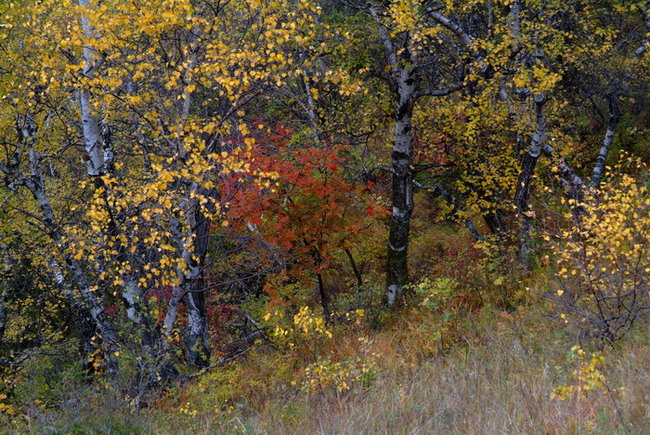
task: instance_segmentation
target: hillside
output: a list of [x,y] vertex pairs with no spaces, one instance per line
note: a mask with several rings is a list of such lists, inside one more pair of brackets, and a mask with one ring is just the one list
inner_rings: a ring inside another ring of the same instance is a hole
[[650,109],[650,5],[647,0],[17,0],[0,2],[0,433],[650,433]]

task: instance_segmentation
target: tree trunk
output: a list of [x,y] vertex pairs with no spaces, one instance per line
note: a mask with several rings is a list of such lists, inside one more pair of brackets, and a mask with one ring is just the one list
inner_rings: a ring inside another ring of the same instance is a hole
[[[184,290],[186,286],[185,281],[185,274],[182,269],[178,268],[176,272],[178,281],[177,285],[173,285],[163,325],[163,336],[169,340],[174,328],[177,317],[179,305],[185,295]],[[181,250],[181,257],[186,261],[189,256],[185,248],[186,242],[183,236],[180,222],[178,216],[173,216],[170,221],[170,231],[173,238],[179,246]],[[168,346],[169,343],[167,339],[164,345]]]
[[[101,176],[105,175],[112,166],[114,157],[111,141],[110,127],[102,121],[95,108],[92,101],[92,93],[88,87],[84,87],[79,93],[79,104],[81,112],[82,130],[84,139],[85,151],[83,158],[86,164],[88,175],[93,178],[93,182],[96,189],[103,189],[102,199],[105,207],[108,212],[107,234],[116,243],[117,257],[118,263],[125,264],[129,262],[125,249],[118,236],[118,230],[107,197],[107,188]],[[122,268],[119,273],[122,283],[122,299],[125,303],[127,316],[141,330],[143,344],[146,348],[151,349],[152,343],[152,336],[149,325],[145,325],[145,319],[142,314],[141,303],[142,291],[132,273]],[[93,79],[101,61],[95,48],[90,44],[85,44],[83,49],[84,63],[83,74],[89,79]],[[83,14],[81,20],[85,37],[92,40],[99,37],[96,33],[87,16]],[[93,7],[88,0],[78,0],[79,6],[83,8]]]
[[6,329],[8,313],[8,309],[6,305],[7,300],[12,287],[11,282],[12,262],[10,257],[8,245],[3,243],[1,246],[3,253],[3,260],[4,266],[2,272],[2,279],[0,285],[0,347],[2,346],[4,334]]
[[412,142],[412,116],[415,99],[417,80],[415,69],[409,64],[399,69],[398,84],[399,102],[396,112],[395,135],[392,156],[392,211],[389,234],[387,266],[387,301],[389,306],[394,305],[398,297],[402,296],[404,286],[407,282],[408,277],[407,258],[410,224],[413,207]]
[[[184,246],[182,255],[188,270],[182,279],[184,287],[182,299],[188,309],[188,327],[184,335],[187,351],[187,358],[189,363],[198,367],[205,367],[209,365],[210,353],[208,343],[208,328],[206,308],[206,299],[207,287],[205,281],[205,260],[207,255],[209,243],[210,218],[202,211],[199,199],[195,197],[189,201],[189,207],[186,212],[188,236]],[[207,196],[211,193],[195,184],[192,188],[192,192],[203,196]],[[207,200],[206,206],[210,205],[211,201]]]
[[[108,214],[108,234],[116,245],[118,263],[127,263],[128,259],[125,249],[118,235],[118,230],[107,197],[107,188],[101,176],[106,174],[112,166],[114,159],[110,126],[106,123],[101,121],[92,104],[92,94],[87,87],[80,91],[79,95],[85,151],[83,158],[86,164],[88,175],[93,178],[93,182],[96,189],[103,189],[102,199]],[[140,302],[143,293],[137,283],[137,279],[125,270],[121,270],[120,277],[123,283],[122,288],[122,299],[125,303],[127,315],[137,326],[141,326],[144,321]],[[97,53],[92,45],[86,44],[83,49],[84,61],[84,75],[90,79],[94,78],[100,59],[96,59]],[[86,37],[90,39],[98,38],[86,15],[82,15],[82,27]],[[148,344],[151,340],[151,331],[143,331],[143,341]],[[83,8],[91,7],[89,0],[79,0],[79,6]]]
[[81,295],[81,299],[75,297],[74,302],[81,311],[88,310],[97,328],[98,334],[108,350],[107,359],[110,372],[117,369],[111,356],[117,345],[117,335],[108,315],[101,304],[100,300],[91,288],[82,266],[69,252],[60,227],[56,219],[48,197],[46,191],[40,168],[41,158],[34,148],[36,129],[34,121],[31,117],[27,117],[25,123],[19,131],[22,141],[29,151],[29,164],[31,176],[25,179],[24,183],[35,199],[43,217],[42,221],[46,228],[50,238],[63,258],[69,273]]
[[491,233],[495,235],[501,235],[505,229],[505,227],[501,219],[499,210],[495,210],[495,211],[484,214],[483,218]]
[[[320,144],[321,140],[320,120],[317,111],[317,107],[312,90],[312,83],[307,70],[304,66],[302,69],[302,74],[300,77],[306,96],[307,104],[305,107],[311,130],[312,130],[312,136],[314,140],[314,145]],[[304,53],[300,53],[299,57],[301,61],[304,59]]]
[[[209,365],[210,353],[208,343],[208,328],[206,308],[206,290],[204,274],[201,270],[197,272],[192,272],[188,281],[187,292],[183,299],[188,311],[188,326],[185,336],[185,340],[187,348],[187,358],[189,363],[197,367],[206,367]],[[201,265],[192,268],[195,269],[202,269]]]
[[620,118],[619,109],[618,107],[619,103],[617,95],[610,95],[609,98],[610,113],[608,127],[601,147],[595,163],[591,178],[590,185],[591,188],[597,188],[601,182],[604,171],[607,158]]
[[[96,325],[98,334],[107,348],[109,356],[113,353],[117,343],[117,338],[114,327],[101,303],[92,290],[81,264],[67,251],[63,236],[57,224],[38,169],[39,162],[35,155],[33,148],[30,152],[30,162],[32,166],[32,176],[26,184],[39,205],[43,216],[43,221],[46,225],[51,239],[57,247],[64,260],[69,273],[81,295],[81,299],[74,297],[73,300],[82,312],[87,309]],[[115,370],[110,356],[108,360],[110,370]]]
[[[87,171],[90,176],[102,176],[105,170],[104,149],[102,137],[102,130],[99,118],[96,114],[92,102],[92,95],[88,87],[84,87],[79,93],[79,101],[82,119],[82,126],[85,149],[84,160],[87,167]],[[92,45],[86,44],[83,49],[84,62],[83,73],[88,79],[94,78],[95,72],[99,61],[96,57],[97,53]],[[96,39],[95,30],[91,25],[88,17],[84,14],[81,19],[82,23],[82,27],[86,38],[91,39]],[[79,0],[78,3],[81,8],[91,8],[89,0]]]
[[350,262],[352,269],[357,281],[357,287],[359,288],[363,286],[363,281],[361,273],[357,266],[356,262],[353,256],[351,251],[347,248],[345,248],[344,251],[346,254]]
[[2,346],[4,334],[6,329],[7,318],[8,312],[6,305],[6,301],[8,292],[8,281],[4,279],[6,276],[3,279],[3,285],[0,289],[0,346]]
[[321,273],[317,273],[317,280],[319,293],[326,323],[331,323],[331,313],[329,307],[329,296],[324,286],[323,278]]
[[177,317],[179,305],[184,296],[183,290],[184,284],[181,276],[178,277],[182,282],[178,285],[172,287],[172,292],[168,303],[167,310],[164,321],[163,325],[163,335],[166,339],[170,337],[174,327]]
[[520,175],[519,176],[514,201],[520,221],[520,249],[519,258],[525,270],[529,270],[529,252],[531,248],[530,233],[532,222],[531,210],[529,202],[530,196],[530,188],[536,164],[545,143],[547,134],[546,121],[543,109],[546,99],[543,95],[535,95],[535,130],[528,150],[522,158]]

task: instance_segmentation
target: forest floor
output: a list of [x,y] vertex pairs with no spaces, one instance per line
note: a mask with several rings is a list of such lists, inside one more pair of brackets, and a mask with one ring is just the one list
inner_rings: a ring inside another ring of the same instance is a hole
[[598,350],[583,343],[584,351],[576,348],[576,335],[560,328],[544,312],[516,310],[509,312],[488,308],[464,316],[449,330],[437,335],[421,309],[412,307],[407,315],[396,315],[378,330],[363,326],[347,329],[330,340],[331,349],[356,356],[357,361],[372,359],[372,376],[355,383],[353,378],[338,377],[338,382],[349,381],[348,388],[341,388],[334,382],[327,388],[307,388],[294,380],[302,357],[308,359],[309,349],[297,349],[288,354],[260,343],[234,363],[199,374],[182,385],[173,387],[139,410],[109,391],[90,386],[69,392],[67,401],[51,411],[36,407],[27,411],[25,424],[5,432],[75,433],[380,433],[650,433],[650,324],[640,324],[623,340]]

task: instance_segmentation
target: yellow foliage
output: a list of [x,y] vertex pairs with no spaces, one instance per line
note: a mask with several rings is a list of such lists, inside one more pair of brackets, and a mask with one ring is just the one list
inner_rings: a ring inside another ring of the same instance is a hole
[[[650,258],[647,254],[650,244],[650,193],[643,179],[647,171],[647,166],[637,159],[625,158],[614,171],[621,174],[599,189],[586,192],[584,202],[566,201],[567,209],[564,218],[567,225],[558,231],[548,233],[546,237],[551,245],[562,288],[556,292],[560,307],[568,312],[561,317],[566,321],[567,315],[571,316],[579,325],[607,340],[614,340],[621,337],[641,314],[650,301],[649,289],[647,283],[650,276]],[[640,176],[636,178],[623,172],[623,165],[627,165]]]
[[576,345],[571,348],[569,355],[569,360],[578,362],[578,366],[571,374],[571,384],[562,386],[555,388],[551,394],[551,398],[556,398],[564,401],[569,399],[575,392],[581,400],[586,400],[588,393],[595,391],[606,391],[606,379],[600,368],[605,365],[605,359],[600,353],[594,353],[588,356],[580,346]]

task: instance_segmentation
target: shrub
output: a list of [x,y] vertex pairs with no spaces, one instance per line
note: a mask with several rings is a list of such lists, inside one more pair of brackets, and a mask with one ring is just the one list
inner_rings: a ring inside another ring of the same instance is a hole
[[[634,177],[624,174],[601,188],[587,191],[583,202],[579,204],[572,200],[566,200],[567,210],[564,216],[564,227],[554,232],[549,232],[544,236],[549,243],[558,268],[557,274],[561,285],[552,296],[559,304],[563,321],[577,323],[588,336],[614,341],[622,337],[642,315],[647,314],[650,309],[650,257],[647,252],[650,247],[650,196],[647,185],[642,184],[643,177]],[[647,167],[639,161],[629,158],[619,166],[629,165],[643,174],[647,174]]]
[[569,384],[555,388],[551,394],[551,398],[556,398],[560,400],[568,400],[575,392],[581,400],[586,400],[590,391],[606,391],[606,379],[601,369],[605,364],[605,359],[600,353],[594,353],[589,355],[582,349],[576,345],[571,348],[568,358],[572,363],[577,363],[577,368],[572,371]]
[[370,386],[377,376],[378,368],[375,362],[372,358],[362,358],[358,357],[355,359],[349,359],[338,362],[334,362],[329,359],[325,359],[312,364],[304,369],[302,386],[304,390],[310,393],[319,392],[325,392],[329,390],[334,390],[337,394],[349,391],[355,386],[362,388]]

